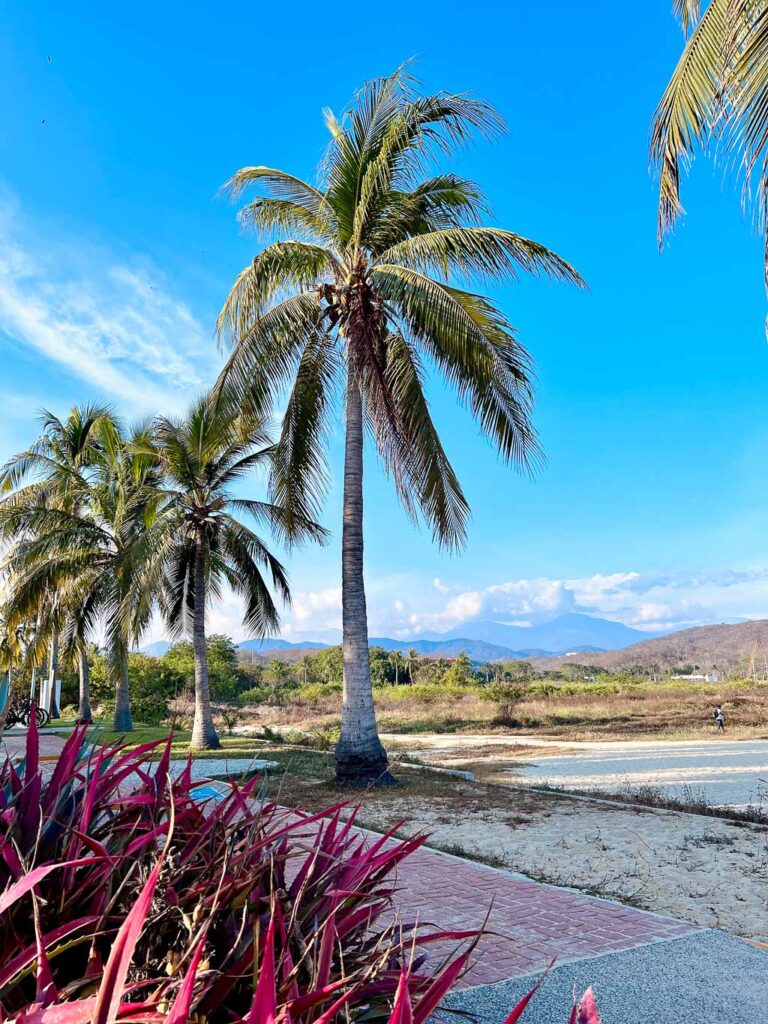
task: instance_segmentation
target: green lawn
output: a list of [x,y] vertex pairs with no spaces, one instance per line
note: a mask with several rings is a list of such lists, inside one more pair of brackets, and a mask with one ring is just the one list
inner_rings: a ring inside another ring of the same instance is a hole
[[[127,734],[115,731],[111,728],[111,723],[95,721],[91,735],[95,742],[106,745],[123,742],[127,749],[132,749],[149,742],[161,742],[166,740],[169,734],[168,726],[155,726],[136,723],[133,731]],[[267,740],[249,737],[220,735],[222,750],[202,751],[193,751],[194,759],[216,758],[225,755],[229,757],[247,757],[262,756],[262,752],[267,746]],[[189,752],[190,732],[176,729],[172,746],[172,754],[176,757],[185,757]],[[63,736],[68,735],[74,727],[75,721],[62,719],[56,723],[56,733]]]

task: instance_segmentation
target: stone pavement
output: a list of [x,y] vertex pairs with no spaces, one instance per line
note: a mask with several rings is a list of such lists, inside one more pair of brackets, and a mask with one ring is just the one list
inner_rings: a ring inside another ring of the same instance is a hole
[[[16,758],[24,756],[26,741],[26,730],[14,729],[3,732],[0,738],[0,759],[9,756]],[[55,760],[63,747],[65,740],[60,736],[42,730],[39,735],[39,749],[41,761]]]

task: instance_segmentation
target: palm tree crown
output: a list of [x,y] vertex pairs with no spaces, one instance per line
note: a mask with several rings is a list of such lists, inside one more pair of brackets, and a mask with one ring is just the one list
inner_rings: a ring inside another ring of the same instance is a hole
[[462,95],[413,96],[411,78],[403,71],[367,85],[343,121],[325,114],[332,139],[317,187],[270,167],[243,167],[225,187],[236,198],[251,184],[267,191],[240,212],[243,225],[277,237],[240,274],[219,317],[219,329],[235,346],[219,384],[247,397],[249,404],[266,414],[279,390],[291,386],[273,477],[276,493],[301,496],[300,507],[312,512],[326,477],[322,437],[345,370],[354,378],[362,394],[366,422],[408,512],[422,511],[439,541],[456,546],[464,540],[468,506],[433,426],[424,393],[425,362],[433,362],[466,402],[507,461],[528,464],[540,454],[528,415],[531,407],[530,361],[505,316],[488,298],[449,285],[450,278],[515,279],[522,271],[582,283],[575,269],[545,247],[514,233],[481,224],[488,207],[478,186],[451,173],[423,176],[431,155],[448,155],[477,132],[493,136],[503,125],[490,105]]
[[327,478],[324,441],[338,393],[346,394],[345,492],[342,549],[345,688],[337,763],[348,765],[340,775],[370,777],[387,764],[376,734],[370,693],[365,597],[362,579],[362,437],[367,429],[409,515],[423,515],[438,542],[456,548],[465,538],[469,507],[431,419],[424,388],[428,368],[433,365],[459,394],[507,462],[530,467],[540,454],[530,417],[532,401],[530,361],[507,318],[492,301],[463,287],[469,277],[505,282],[527,272],[581,284],[577,271],[546,247],[511,232],[483,225],[487,207],[479,187],[451,172],[430,173],[433,158],[447,158],[477,133],[492,137],[503,127],[490,105],[465,95],[419,96],[406,69],[366,85],[342,119],[326,114],[331,141],[316,185],[265,166],[243,167],[226,186],[235,198],[252,184],[263,192],[242,210],[242,224],[266,236],[268,243],[238,277],[222,310],[218,327],[234,347],[217,387],[236,396],[258,417],[265,415],[279,396],[287,399],[272,474],[275,499],[292,511],[315,518]]

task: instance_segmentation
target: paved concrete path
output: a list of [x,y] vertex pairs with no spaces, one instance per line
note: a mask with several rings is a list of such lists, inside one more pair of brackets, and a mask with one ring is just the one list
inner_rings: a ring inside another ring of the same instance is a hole
[[[690,936],[553,968],[525,1012],[522,1024],[566,1024],[575,991],[579,996],[590,984],[595,991],[603,1024],[763,1024],[768,1020],[768,954],[721,932],[707,931]],[[537,978],[532,976],[494,985],[477,987],[456,993],[448,998],[445,1005],[472,1014],[484,1024],[501,1024],[517,1001],[535,984]]]
[[532,782],[545,783],[571,788],[616,791],[628,785],[633,787],[649,785],[663,789],[677,796],[683,795],[686,788],[704,794],[710,803],[738,807],[768,803],[768,741],[732,741],[715,738],[704,743],[609,744],[593,745],[578,754],[560,755],[543,754],[530,763],[514,769],[514,774]]
[[[0,759],[8,756],[19,758],[24,756],[26,745],[26,731],[14,730],[2,733],[0,737]],[[39,751],[41,760],[55,760],[66,742],[61,736],[41,731],[39,738]]]

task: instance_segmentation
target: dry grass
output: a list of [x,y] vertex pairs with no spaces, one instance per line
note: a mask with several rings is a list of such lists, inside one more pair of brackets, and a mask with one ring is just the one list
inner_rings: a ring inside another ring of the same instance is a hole
[[[388,689],[375,693],[380,731],[417,737],[419,733],[471,733],[512,735],[516,732],[568,740],[700,739],[712,735],[712,708],[722,702],[728,721],[727,735],[732,738],[768,738],[768,685],[732,684],[686,687],[671,683],[653,685],[649,682],[618,693],[560,692],[547,696],[531,696],[519,702],[513,709],[513,721],[499,722],[497,705],[481,698],[477,690],[441,696],[425,701],[416,695],[408,701]],[[300,730],[309,733],[334,729],[338,723],[338,697],[310,707],[260,707],[252,724]]]

